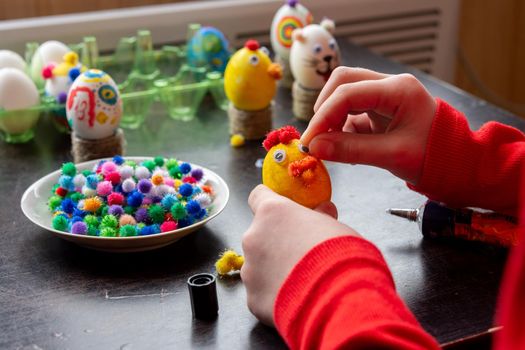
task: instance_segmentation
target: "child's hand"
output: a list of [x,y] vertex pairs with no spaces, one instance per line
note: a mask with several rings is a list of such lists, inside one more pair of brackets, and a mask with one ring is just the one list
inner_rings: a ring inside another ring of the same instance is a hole
[[354,230],[336,220],[337,211],[333,203],[324,203],[314,211],[300,205],[284,197],[277,194],[264,185],[259,185],[251,193],[248,202],[254,214],[254,218],[242,241],[245,258],[245,262],[241,270],[241,276],[247,291],[247,301],[249,309],[259,320],[268,325],[274,325],[273,310],[276,297],[280,287],[291,270],[306,253],[316,245],[327,239],[344,235],[358,235]]
[[436,109],[436,102],[422,84],[413,76],[408,74],[388,75],[357,68],[339,67],[333,73],[321,93],[314,108],[315,114],[301,139],[302,143],[308,146],[313,155],[323,159],[349,163],[355,163],[372,165],[387,169],[397,176],[416,185],[421,175],[427,141]]

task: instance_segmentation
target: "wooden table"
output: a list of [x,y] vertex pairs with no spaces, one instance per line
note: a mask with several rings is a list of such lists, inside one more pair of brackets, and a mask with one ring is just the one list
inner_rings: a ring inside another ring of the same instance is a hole
[[[220,349],[285,348],[284,344],[275,331],[260,324],[247,310],[244,287],[238,279],[218,280],[219,316],[215,322],[193,321],[185,279],[195,273],[212,270],[218,254],[225,248],[241,249],[241,237],[251,220],[251,213],[246,203],[250,190],[261,181],[260,170],[255,164],[265,153],[259,143],[251,143],[240,149],[230,148],[226,114],[207,103],[200,110],[199,117],[189,123],[170,120],[161,106],[155,107],[141,130],[127,131],[128,155],[172,156],[208,167],[223,177],[230,186],[231,198],[225,211],[199,231],[168,247],[154,251],[131,254],[111,254],[85,249],[52,236],[27,220],[19,208],[20,196],[30,184],[70,160],[68,136],[56,132],[49,123],[42,120],[35,141],[22,145],[0,144],[0,191],[3,195],[0,223],[0,349],[146,349],[205,347]],[[332,176],[335,193],[333,200],[339,208],[341,221],[350,225],[379,246],[392,270],[399,293],[424,327],[442,343],[485,332],[492,326],[495,303],[506,255],[505,250],[470,244],[454,244],[423,240],[416,225],[387,215],[385,209],[391,207],[416,207],[424,201],[423,197],[409,190],[404,183],[383,170],[364,166],[331,164],[327,165]],[[467,114],[472,127],[477,128],[487,120],[496,120],[523,128],[524,122],[511,114],[473,97],[445,83],[416,72],[427,88]],[[411,71],[352,45],[342,43],[344,64],[365,67],[391,73]],[[276,100],[276,118],[274,126],[293,124],[304,130],[305,125],[292,119],[290,91],[280,90]]]

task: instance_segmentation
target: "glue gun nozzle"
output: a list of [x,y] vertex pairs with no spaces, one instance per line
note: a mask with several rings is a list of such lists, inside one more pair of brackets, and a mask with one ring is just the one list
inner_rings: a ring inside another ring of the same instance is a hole
[[417,221],[418,215],[418,209],[406,209],[390,208],[386,210],[386,212],[392,215],[408,219],[410,221]]

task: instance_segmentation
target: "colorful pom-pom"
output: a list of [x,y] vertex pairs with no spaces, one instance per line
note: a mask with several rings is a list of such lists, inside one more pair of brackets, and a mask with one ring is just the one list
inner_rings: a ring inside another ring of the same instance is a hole
[[191,175],[195,180],[200,181],[202,178],[204,174],[202,169],[198,168],[191,170]]
[[144,166],[140,166],[135,169],[135,177],[138,179],[146,179],[150,177],[150,171]]
[[117,166],[114,162],[110,161],[107,161],[102,164],[101,169],[102,174],[106,175],[113,172],[117,171]]
[[244,257],[238,254],[232,250],[227,250],[221,254],[215,265],[216,270],[219,275],[226,275],[231,272],[240,271],[244,263]]
[[127,204],[132,207],[138,207],[141,205],[144,198],[144,195],[141,193],[137,191],[133,191],[128,197],[127,200]]
[[86,181],[86,186],[92,189],[96,189],[99,181],[99,179],[97,175],[92,174],[92,175],[87,176]]
[[181,172],[179,167],[177,166],[175,166],[168,170],[170,176],[172,176],[174,178],[178,179],[182,178],[182,172]]
[[122,165],[124,163],[124,159],[123,157],[119,155],[115,155],[112,160],[113,160],[113,162],[117,165]]
[[52,225],[53,228],[60,231],[67,231],[68,225],[69,224],[68,220],[65,216],[61,215],[58,215],[53,218]]
[[96,216],[92,215],[87,215],[84,217],[84,221],[88,226],[92,226],[96,228],[99,226],[99,220]]
[[245,139],[243,135],[239,134],[235,134],[231,136],[230,141],[230,145],[233,147],[240,147],[244,145],[245,143]]
[[109,194],[107,198],[107,201],[110,206],[113,205],[122,205],[124,202],[124,196],[121,194],[117,192],[113,192]]
[[134,215],[135,212],[137,208],[133,207],[128,205],[128,206],[123,207],[124,211],[125,214]]
[[141,193],[145,194],[149,193],[152,187],[152,183],[147,179],[141,179],[137,184],[137,188]]
[[151,181],[154,185],[158,186],[164,183],[164,177],[160,174],[154,174],[151,179]]
[[202,208],[206,208],[211,205],[211,203],[212,201],[210,196],[206,193],[200,193],[194,197],[194,200],[197,201]]
[[87,228],[88,227],[87,231],[87,235],[92,236],[98,236],[99,234],[99,232],[97,228],[93,226],[89,226],[88,224]]
[[134,217],[129,214],[124,214],[120,216],[119,223],[120,226],[129,225],[136,225],[136,221]]
[[171,194],[166,194],[164,198],[161,200],[161,204],[164,208],[166,211],[170,211],[173,204],[177,203],[178,201],[177,197],[175,195]]
[[187,214],[186,210],[183,204],[179,202],[178,202],[174,204],[173,205],[171,209],[171,213],[174,219],[179,220],[184,218]]
[[178,169],[178,161],[176,159],[170,158],[172,159],[167,160],[165,164],[166,168],[169,172],[172,168],[177,167]]
[[137,210],[135,213],[135,219],[137,222],[148,223],[149,223],[150,220],[148,212],[148,209],[142,207],[138,209]]
[[164,221],[160,226],[160,228],[161,232],[165,232],[172,231],[177,229],[177,223],[173,221]]
[[186,174],[190,172],[192,169],[190,164],[188,163],[183,163],[179,165],[179,168],[182,174]]
[[183,183],[187,183],[194,184],[198,181],[197,180],[191,176],[187,176],[183,178]]
[[137,234],[137,232],[136,227],[130,224],[122,226],[121,225],[119,232],[119,236],[124,237],[129,237],[136,236]]
[[136,184],[134,180],[130,178],[127,178],[122,184],[122,189],[125,193],[129,193],[135,190]]
[[58,196],[63,197],[67,196],[68,190],[62,187],[58,187],[55,192]]
[[72,214],[76,206],[74,202],[69,198],[65,198],[61,203],[61,205],[62,211],[68,214]]
[[152,204],[148,210],[149,217],[150,217],[153,223],[157,223],[159,224],[163,222],[164,220],[164,216],[165,212],[163,208],[159,205],[155,204],[153,206]]
[[132,167],[128,165],[124,165],[120,170],[121,179],[127,179],[133,176],[134,171]]
[[77,170],[75,166],[72,162],[67,162],[69,163],[64,163],[62,166],[62,174],[65,175],[72,177],[76,176]]
[[145,161],[141,164],[145,167],[151,172],[153,172],[153,171],[156,167],[156,165],[154,161],[147,160],[149,161]]
[[190,200],[186,205],[185,210],[186,208],[187,213],[191,215],[194,215],[200,212],[201,208],[198,202],[194,200]]
[[165,162],[163,157],[159,156],[158,156],[154,158],[154,162],[158,167],[162,167],[163,166]]
[[113,204],[115,205],[111,205],[108,210],[108,214],[115,215],[113,216],[120,217],[123,213],[124,215],[124,210],[121,205]]
[[193,188],[191,184],[190,184],[184,183],[186,184],[182,184],[179,188],[179,191],[180,195],[184,197],[188,197],[192,195],[193,193]]
[[121,176],[119,172],[115,171],[109,173],[108,173],[107,173],[105,177],[105,180],[111,182],[112,185],[115,186],[121,183]]
[[100,230],[100,236],[103,237],[116,237],[117,235],[117,230],[114,228],[109,227],[105,227]]
[[151,235],[160,232],[160,227],[157,232],[157,226],[159,225],[148,225],[150,226],[145,226],[140,230],[139,234],[144,236],[145,235]]
[[173,179],[169,177],[165,177],[164,179],[164,183],[165,185],[170,187],[173,188],[174,186],[174,181]]
[[85,235],[87,232],[87,225],[82,221],[76,221],[78,222],[74,222],[71,227],[71,233],[76,234]]
[[102,200],[98,197],[95,196],[95,197],[88,198],[84,200],[84,205],[83,210],[90,212],[95,212],[99,210],[101,208],[102,204]]
[[193,215],[194,218],[198,220],[200,220],[205,217],[206,217],[208,213],[206,209],[201,209],[198,214]]
[[47,80],[53,77],[53,73],[54,65],[50,65],[52,64],[48,65],[42,69],[42,78]]
[[61,187],[68,190],[74,190],[73,179],[71,176],[65,175],[61,175],[58,181],[58,183],[60,186]]
[[185,218],[178,220],[178,227],[181,228],[189,226],[193,224],[194,222],[194,220],[190,217],[185,217]]
[[93,197],[96,195],[96,190],[91,188],[87,186],[84,186],[82,189],[82,193],[86,198]]
[[50,209],[50,210],[54,211],[56,208],[60,206],[63,199],[59,196],[55,195],[53,196],[51,196],[48,201],[48,205]]
[[103,196],[103,197],[107,196],[112,193],[113,187],[110,181],[103,181],[99,183],[98,183],[96,191],[99,196]]
[[110,214],[108,214],[102,218],[102,220],[100,224],[103,227],[110,227],[115,228],[118,226],[119,222],[115,216]]
[[202,191],[211,195],[213,194],[213,190],[212,187],[205,185],[201,187]]
[[85,185],[86,181],[86,179],[83,174],[78,174],[74,176],[73,180],[73,184],[75,188],[81,188]]

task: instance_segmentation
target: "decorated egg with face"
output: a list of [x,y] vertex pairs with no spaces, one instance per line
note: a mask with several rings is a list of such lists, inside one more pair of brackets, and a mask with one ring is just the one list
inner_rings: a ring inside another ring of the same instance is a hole
[[188,45],[187,55],[189,66],[197,67],[208,66],[214,71],[218,71],[223,73],[230,57],[229,45],[223,33],[217,29],[212,27],[203,27],[195,33]]
[[69,52],[63,57],[63,61],[59,65],[50,64],[43,69],[42,74],[43,78],[46,80],[45,89],[45,93],[49,96],[55,97],[58,103],[62,104],[66,102],[68,92],[73,82],[80,74],[86,70],[86,67],[79,63],[78,56],[75,52]]
[[75,80],[70,89],[67,97],[66,108],[67,118],[70,126],[78,137],[86,139],[102,139],[113,135],[118,127],[122,113],[122,101],[117,86],[111,77],[103,71],[96,69],[90,69],[83,73]]
[[276,90],[276,81],[282,77],[282,71],[280,65],[272,62],[268,55],[268,52],[259,47],[259,43],[254,40],[248,40],[243,48],[237,51],[231,58],[226,68],[224,78],[225,91],[226,95],[236,108],[248,111],[254,111],[266,108],[271,102]]
[[42,77],[42,69],[48,65],[53,63],[57,64],[62,61],[64,55],[70,51],[72,51],[66,45],[61,42],[52,40],[42,43],[35,52],[32,58],[31,63],[30,75],[32,79],[38,87],[44,86],[44,81]]
[[285,5],[282,6],[276,13],[272,22],[270,35],[272,47],[275,53],[286,60],[289,58],[290,50],[292,43],[292,34],[293,30],[303,27],[312,23],[313,21],[313,17],[307,8],[298,3],[298,0],[287,0]]
[[311,89],[322,89],[332,72],[340,63],[340,55],[337,43],[332,34],[335,28],[334,22],[325,18],[320,25],[312,24],[302,28],[294,30],[293,35],[293,42],[290,53],[290,65],[292,73],[296,82],[304,88]]

